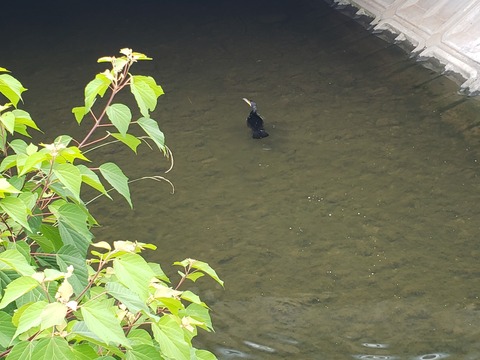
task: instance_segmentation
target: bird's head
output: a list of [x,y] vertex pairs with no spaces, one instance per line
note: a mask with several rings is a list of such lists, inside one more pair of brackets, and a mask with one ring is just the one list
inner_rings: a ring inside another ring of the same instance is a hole
[[257,111],[257,107],[256,103],[245,98],[242,99],[250,106],[252,111],[255,112]]

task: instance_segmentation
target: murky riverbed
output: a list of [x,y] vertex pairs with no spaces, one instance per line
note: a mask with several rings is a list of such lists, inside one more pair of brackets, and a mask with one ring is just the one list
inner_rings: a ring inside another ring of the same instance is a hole
[[[79,4],[64,8],[26,7],[1,26],[5,28],[17,20],[26,22],[4,36],[0,64],[9,69],[29,88],[25,106],[51,138],[63,132],[80,132],[69,110],[82,102],[83,86],[104,67],[94,63],[99,56],[114,54],[122,47],[130,47],[154,57],[154,62],[137,66],[137,72],[153,75],[165,90],[155,114],[175,155],[175,169],[167,176],[177,187],[173,196],[168,185],[142,181],[133,187],[134,212],[121,202],[98,201],[93,212],[104,226],[95,233],[102,240],[130,239],[156,243],[160,249],[151,258],[167,264],[188,256],[209,262],[226,282],[225,291],[205,280],[199,290],[212,307],[216,333],[202,336],[200,341],[221,359],[480,359],[480,266],[480,197],[478,153],[480,149],[474,127],[468,128],[479,116],[477,100],[457,94],[458,85],[411,60],[401,49],[368,33],[355,21],[336,12],[321,1],[276,0],[231,2],[211,1],[160,1],[126,3],[122,6]],[[157,173],[169,167],[165,160],[145,150],[136,159],[127,150],[100,154],[123,165],[130,178]],[[256,100],[271,137],[253,141],[244,123],[249,110],[242,97]]]

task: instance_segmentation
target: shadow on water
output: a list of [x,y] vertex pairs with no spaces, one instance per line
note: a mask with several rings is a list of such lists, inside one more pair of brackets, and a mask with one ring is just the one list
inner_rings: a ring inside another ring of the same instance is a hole
[[[62,132],[79,132],[69,111],[81,101],[83,87],[94,74],[103,70],[94,60],[126,46],[154,57],[154,62],[137,66],[137,71],[152,74],[166,89],[155,114],[175,155],[175,168],[168,178],[175,183],[176,193],[170,196],[168,184],[137,183],[132,190],[136,210],[99,200],[93,211],[104,226],[95,233],[100,240],[137,239],[159,245],[154,259],[166,264],[186,256],[208,261],[227,283],[224,291],[210,282],[200,286],[205,299],[212,305],[216,334],[201,335],[201,341],[221,359],[425,359],[455,358],[474,359],[480,357],[479,266],[480,188],[478,182],[478,140],[475,133],[479,107],[475,100],[457,94],[457,84],[411,60],[402,50],[366,32],[359,24],[318,1],[273,0],[232,2],[158,1],[131,3],[42,3],[15,10],[2,26],[12,31],[0,54],[1,65],[12,70],[27,85],[26,106],[51,138]],[[123,165],[131,178],[164,170],[169,164],[145,151],[133,160],[128,152],[114,150],[100,155]],[[251,139],[244,122],[249,110],[241,98],[255,99],[271,136],[260,141]],[[11,30],[15,21],[25,21],[25,25]]]

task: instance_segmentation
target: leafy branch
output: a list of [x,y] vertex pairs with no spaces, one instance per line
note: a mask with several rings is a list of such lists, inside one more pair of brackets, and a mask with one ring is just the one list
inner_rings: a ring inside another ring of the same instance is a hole
[[[0,68],[0,93],[9,101],[0,107],[0,282],[1,286],[0,309],[0,358],[42,360],[61,358],[79,360],[104,358],[117,359],[144,359],[211,360],[216,358],[211,352],[194,348],[192,342],[198,328],[213,331],[208,307],[199,296],[188,290],[179,290],[187,280],[194,281],[207,274],[223,287],[223,282],[208,264],[191,258],[173,264],[183,267],[177,285],[173,287],[158,263],[146,262],[142,254],[145,249],[156,250],[152,244],[122,240],[110,244],[104,241],[93,242],[92,227],[99,225],[87,207],[100,196],[109,196],[113,190],[121,194],[132,208],[129,185],[140,180],[167,181],[174,191],[174,185],[162,175],[149,175],[130,180],[114,162],[107,162],[94,167],[87,156],[102,147],[122,143],[136,153],[140,144],[146,144],[152,151],[155,146],[170,162],[169,172],[173,166],[173,156],[157,123],[151,116],[163,91],[152,77],[132,74],[130,69],[137,61],[152,60],[146,55],[122,48],[120,57],[101,57],[98,63],[109,63],[111,68],[99,74],[85,86],[83,105],[71,110],[80,126],[87,115],[92,119],[85,136],[80,141],[68,135],[58,136],[52,143],[35,145],[24,140],[31,129],[41,131],[27,112],[16,108],[26,88],[4,68]],[[135,120],[128,105],[115,102],[117,94],[130,89],[138,107],[139,117]],[[86,185],[98,193],[92,200],[84,201],[82,188]],[[130,126],[138,126],[144,135],[132,135]],[[97,100],[108,93],[104,106],[99,106]]]

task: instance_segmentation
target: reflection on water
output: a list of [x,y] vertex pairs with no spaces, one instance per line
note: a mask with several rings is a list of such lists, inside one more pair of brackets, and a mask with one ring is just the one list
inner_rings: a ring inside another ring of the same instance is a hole
[[[478,182],[478,141],[475,124],[479,108],[476,100],[457,95],[457,85],[409,59],[402,50],[368,33],[352,19],[339,14],[320,1],[276,0],[231,2],[212,1],[158,1],[130,3],[128,8],[103,3],[92,6],[37,8],[24,15],[27,21],[14,38],[7,39],[0,60],[27,85],[26,106],[52,138],[60,132],[79,132],[69,109],[80,104],[84,84],[102,68],[94,60],[128,46],[152,56],[156,61],[138,66],[136,71],[154,75],[167,91],[155,114],[175,155],[175,168],[168,178],[175,183],[176,193],[170,196],[168,184],[137,183],[132,190],[136,211],[101,200],[93,211],[105,226],[96,233],[101,240],[132,239],[156,243],[160,250],[153,256],[165,265],[189,255],[209,262],[227,283],[225,291],[209,281],[196,285],[212,308],[216,333],[201,336],[201,341],[221,359],[430,359],[453,358],[474,359],[480,358],[479,267],[480,188]],[[134,160],[129,152],[115,149],[101,153],[102,158],[122,164],[131,178],[162,171],[169,165],[144,149]],[[244,123],[249,110],[241,98],[256,100],[270,137],[254,141]]]

